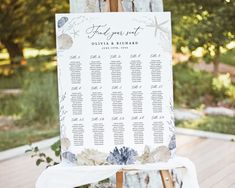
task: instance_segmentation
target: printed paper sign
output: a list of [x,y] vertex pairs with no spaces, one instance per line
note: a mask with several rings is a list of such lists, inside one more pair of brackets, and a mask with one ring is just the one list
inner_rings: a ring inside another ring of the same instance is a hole
[[[155,155],[159,151],[175,149],[173,106],[172,65],[171,40],[171,24],[170,13],[152,13],[95,13],[73,14],[56,14],[56,29],[58,68],[58,76],[60,111],[60,116],[62,155],[63,159],[79,165],[129,164],[155,162],[159,157]],[[152,158],[144,158],[148,153]]]

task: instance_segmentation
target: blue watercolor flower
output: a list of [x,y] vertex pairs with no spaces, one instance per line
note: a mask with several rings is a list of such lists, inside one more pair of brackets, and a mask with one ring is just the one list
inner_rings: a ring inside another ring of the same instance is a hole
[[76,163],[77,161],[76,155],[68,151],[67,151],[63,153],[62,154],[62,158],[67,160],[68,161],[72,163]]
[[133,149],[127,147],[123,147],[119,149],[116,146],[113,151],[114,152],[110,152],[110,153],[106,160],[111,164],[121,165],[125,165],[134,164],[136,160],[137,155],[139,155],[136,153],[138,152]]
[[174,134],[171,138],[170,142],[168,146],[169,149],[172,150],[176,148],[176,138]]

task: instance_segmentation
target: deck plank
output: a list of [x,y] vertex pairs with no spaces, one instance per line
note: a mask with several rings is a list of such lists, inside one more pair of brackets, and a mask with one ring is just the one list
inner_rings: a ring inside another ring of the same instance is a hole
[[[197,172],[200,173],[201,173],[206,171],[214,166],[222,163],[226,164],[226,158],[230,158],[231,159],[227,161],[230,162],[234,159],[229,156],[235,156],[235,145],[230,145],[232,144],[228,142],[223,144],[218,145],[215,149],[211,150],[200,157],[196,160],[194,161],[197,163],[197,167],[201,170]],[[219,155],[219,157],[216,156]]]
[[[233,164],[230,164],[227,166],[221,169],[219,169],[217,170],[219,171],[214,174],[208,177],[207,179],[202,182],[201,183],[202,187],[206,187],[208,188],[217,186],[217,184],[225,179],[227,180],[225,181],[228,181],[227,177],[233,173],[235,168],[235,162],[231,163]],[[233,182],[228,182],[229,184]],[[222,186],[221,188],[223,188]]]
[[214,188],[234,188],[235,186],[235,169],[232,173],[224,178],[219,182],[215,185],[214,184]]

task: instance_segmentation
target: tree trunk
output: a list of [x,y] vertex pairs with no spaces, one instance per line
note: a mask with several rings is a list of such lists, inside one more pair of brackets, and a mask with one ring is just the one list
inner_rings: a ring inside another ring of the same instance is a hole
[[218,46],[216,49],[216,55],[213,62],[213,71],[214,75],[216,75],[217,76],[219,72],[219,64],[220,50]]
[[213,61],[213,73],[214,75],[218,75],[219,71],[219,62],[220,61],[217,60]]
[[11,64],[12,65],[24,65],[26,62],[24,58],[23,49],[20,44],[14,42],[10,40],[3,40],[2,42],[3,44],[6,48],[8,52],[10,58]]

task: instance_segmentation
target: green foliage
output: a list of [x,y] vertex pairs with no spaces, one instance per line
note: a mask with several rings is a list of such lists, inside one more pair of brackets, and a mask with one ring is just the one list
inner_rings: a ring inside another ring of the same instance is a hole
[[41,124],[33,122],[30,124],[18,125],[19,124],[15,123],[16,125],[12,125],[7,127],[6,126],[4,131],[1,126],[0,135],[0,141],[1,139],[0,146],[0,151],[28,144],[34,142],[44,139],[53,137],[59,135],[59,128],[58,123],[50,124]]
[[25,64],[24,58],[23,49],[26,45],[32,45],[36,48],[55,47],[54,40],[54,13],[65,12],[68,10],[68,1],[56,0],[39,0],[35,1],[15,0],[1,0],[0,7],[0,34],[0,43],[5,46],[9,54],[11,60],[11,64]]
[[[38,40],[38,36],[45,31],[51,36],[54,32],[54,24],[53,26],[54,20],[54,14],[57,12],[64,12],[68,11],[68,2],[60,0],[40,0],[34,1],[16,0],[18,1],[12,0],[2,0],[0,6],[0,23],[1,21],[0,28],[0,40],[13,40],[19,42],[24,42],[28,40],[32,42]],[[51,32],[47,32],[48,28]],[[51,42],[53,42],[53,38],[51,38]]]
[[225,98],[230,98],[230,99],[235,101],[235,86],[233,85],[229,74],[222,74],[215,77],[214,77],[212,81],[213,95],[216,97],[217,101],[221,101]]
[[46,168],[50,167],[51,166],[57,165],[59,163],[55,161],[51,158],[52,157],[46,155],[45,153],[41,152],[40,151],[38,147],[36,146],[37,147],[30,146],[30,149],[26,150],[25,153],[29,153],[30,154],[32,158],[37,158],[36,161],[36,165],[38,166],[42,164],[46,164]]
[[[17,116],[21,115],[22,108],[24,109],[26,108],[21,100],[28,92],[28,96],[27,100],[31,101],[41,90],[41,88],[48,88],[53,91],[51,91],[52,95],[50,95],[51,99],[50,100],[54,101],[53,107],[57,108],[57,84],[55,71],[56,67],[52,62],[52,58],[55,57],[50,55],[48,56],[41,56],[34,58],[29,58],[28,61],[29,62],[26,67],[16,69],[12,69],[9,67],[1,67],[0,70],[0,115],[17,115]],[[19,94],[13,95],[6,95],[2,94],[2,89],[21,89],[25,91],[23,95]],[[34,95],[30,96],[29,92],[33,92],[33,84],[38,86],[34,88],[38,91],[34,91]],[[46,90],[45,94],[49,98],[48,90]],[[45,83],[42,84],[42,80],[44,80]],[[37,85],[41,83],[42,86]],[[33,72],[28,72],[29,71],[35,71]],[[30,119],[29,117],[25,119]],[[35,84],[31,83],[34,82]],[[43,97],[46,98],[46,96]]]
[[232,83],[229,74],[219,75],[215,78],[212,74],[192,68],[186,63],[183,64],[178,64],[173,67],[174,73],[174,99],[176,106],[184,107],[197,108],[203,105],[217,105],[219,102],[230,107],[235,107],[235,87]]
[[40,57],[28,59],[28,64],[22,69],[18,70],[16,69],[7,76],[1,75],[0,82],[2,89],[11,88],[22,88],[23,93],[13,96],[0,95],[0,115],[9,116],[13,116],[15,120],[14,122],[0,127],[0,150],[3,150],[27,144],[31,142],[53,137],[59,135],[58,118],[58,110],[57,85],[56,70],[55,64],[52,62],[53,56],[40,56]]
[[23,67],[12,68],[8,66],[3,66],[5,65],[1,66],[0,67],[0,89],[18,89],[22,87],[23,86],[24,76],[25,67],[21,66]]
[[220,58],[220,62],[231,65],[235,66],[235,48],[231,49],[227,51],[223,54],[222,54]]
[[194,107],[192,108],[198,107],[203,103],[206,95],[211,93],[212,91],[211,84],[213,76],[207,73],[197,70],[191,68],[186,64],[178,64],[173,67],[174,73],[174,99],[176,106],[187,107]]
[[231,117],[221,116],[206,116],[202,118],[197,120],[187,121],[176,121],[176,126],[186,128],[197,129],[207,131],[217,132],[231,134],[235,134],[235,118]]
[[165,3],[168,10],[172,11],[173,25],[173,42],[176,46],[178,50],[189,49],[191,52],[199,47],[203,47],[203,53],[204,59],[208,62],[217,62],[219,58],[221,51],[221,47],[226,48],[227,44],[235,39],[235,25],[231,23],[235,16],[235,1],[230,0],[203,0],[205,1],[197,0],[177,0],[173,1],[169,0],[166,0]]
[[[0,89],[12,89],[21,88],[23,85],[23,76],[22,76],[18,74],[11,75],[9,76],[5,76],[1,75],[1,74],[0,72],[1,77],[0,75]],[[0,71],[1,73],[1,69]]]
[[23,89],[23,93],[21,97],[22,117],[22,119],[31,122],[33,121],[45,123],[53,122],[57,121],[58,117],[58,107],[57,84],[57,78],[55,73],[51,72],[45,73],[39,72],[35,72],[33,73],[29,73],[26,75],[25,84]]
[[[49,156],[48,157],[45,153],[41,152],[37,146],[33,147],[31,145],[29,149],[24,152],[30,154],[32,158],[36,158],[36,162],[35,162],[37,166],[42,165],[46,165],[46,168],[59,164],[57,161],[53,160],[53,157]],[[58,140],[58,141],[51,145],[51,150],[54,151],[54,155],[57,157],[59,157],[61,153],[60,140]],[[89,185],[78,186],[77,188],[89,188]],[[106,179],[105,181],[107,181]]]
[[21,107],[19,103],[19,100],[17,96],[6,96],[4,97],[0,97],[0,115],[10,116],[11,115],[18,115],[21,109]]
[[[24,152],[30,154],[32,158],[36,158],[36,164],[37,166],[45,164],[46,166],[46,168],[59,164],[57,161],[53,160],[53,157],[49,156],[48,157],[45,153],[41,152],[37,146],[33,147],[31,145],[29,149]],[[60,140],[58,140],[58,141],[51,145],[51,149],[56,157],[59,157],[61,153]],[[89,183],[88,185],[85,185],[77,187],[75,188],[88,188],[90,187]],[[106,179],[101,181],[98,183],[102,183],[109,182],[109,179]]]
[[61,147],[60,140],[58,140],[58,141],[51,145],[51,149],[54,153],[56,157],[59,157],[61,153]]

